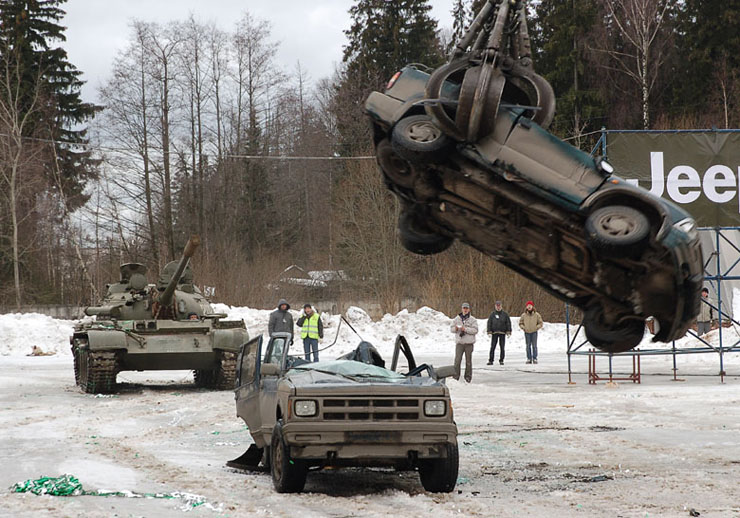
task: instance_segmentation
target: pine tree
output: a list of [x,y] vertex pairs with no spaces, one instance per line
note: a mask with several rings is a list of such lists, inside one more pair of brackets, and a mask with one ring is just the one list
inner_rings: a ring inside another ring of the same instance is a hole
[[64,29],[60,24],[65,12],[59,7],[67,0],[0,0],[0,55],[5,59],[13,57],[12,65],[21,67],[19,74],[26,97],[24,103],[30,104],[34,92],[41,88],[45,102],[45,108],[39,111],[28,128],[28,135],[43,135],[49,140],[55,141],[45,166],[45,173],[49,190],[63,195],[65,212],[79,207],[87,200],[83,193],[86,182],[97,177],[96,162],[84,147],[87,143],[86,128],[80,127],[95,115],[100,107],[81,101],[80,90],[83,83],[78,77],[82,74],[68,60],[66,51],[58,45],[65,40]]
[[349,11],[353,22],[351,28],[344,32],[350,42],[345,46],[343,60],[348,66],[350,73],[360,73],[373,80],[373,85],[380,86],[401,67],[410,62],[418,62],[433,66],[440,64],[442,57],[436,32],[436,21],[429,16],[430,7],[429,0],[360,0]]
[[595,0],[544,0],[535,7],[535,22],[532,32],[536,71],[550,82],[555,92],[558,105],[556,116],[552,125],[553,131],[564,136],[579,135],[589,130],[598,129],[603,122],[601,118],[605,109],[592,80],[596,75],[587,66],[587,49],[592,27],[597,19],[597,7]]
[[467,26],[469,26],[469,15],[465,0],[456,0],[451,11],[453,22],[453,31],[450,43],[449,42],[450,48],[446,49],[448,54],[461,38],[464,33]]
[[[683,106],[686,113],[709,113],[717,117],[719,105],[725,103],[725,111],[734,112],[731,105],[737,106],[740,88],[740,55],[737,51],[740,47],[740,4],[734,1],[718,0],[687,0],[680,5],[678,35],[678,46],[681,59],[678,65],[678,73],[682,80],[676,82],[676,97],[674,104]],[[734,94],[735,99],[728,99],[727,93]],[[734,123],[739,124],[740,120],[735,116]],[[720,120],[710,121],[719,125]]]
[[370,141],[367,124],[361,110],[364,101],[371,90],[381,90],[394,73],[408,63],[421,63],[434,68],[444,62],[443,50],[438,38],[436,21],[429,16],[430,7],[429,0],[359,0],[350,10],[352,25],[345,33],[349,41],[344,50],[343,62],[345,66],[339,81],[340,85],[334,103],[341,143],[339,152],[346,154],[367,151]]

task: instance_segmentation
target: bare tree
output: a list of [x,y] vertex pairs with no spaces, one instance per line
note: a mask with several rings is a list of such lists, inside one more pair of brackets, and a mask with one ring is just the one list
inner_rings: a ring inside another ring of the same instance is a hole
[[[41,173],[42,154],[47,146],[42,141],[32,137],[35,119],[43,104],[41,84],[41,70],[37,70],[38,78],[32,83],[37,86],[30,93],[23,81],[20,57],[16,51],[9,51],[0,60],[1,66],[0,75],[0,180],[3,186],[0,190],[10,222],[10,246],[11,250],[16,308],[20,310],[22,304],[21,263],[23,257],[20,230],[23,220],[31,215],[29,208],[34,192],[42,182]],[[35,128],[37,137],[39,128]]]
[[605,20],[610,31],[598,51],[605,53],[609,56],[610,62],[607,67],[627,76],[638,89],[641,102],[641,115],[643,129],[650,129],[651,96],[666,58],[670,42],[670,34],[666,26],[667,16],[676,5],[676,0],[600,0],[605,11]]

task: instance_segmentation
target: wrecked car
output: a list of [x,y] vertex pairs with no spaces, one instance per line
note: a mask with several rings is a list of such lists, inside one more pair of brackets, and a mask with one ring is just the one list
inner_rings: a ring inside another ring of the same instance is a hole
[[431,254],[445,250],[458,238],[533,281],[558,298],[582,309],[586,337],[593,345],[610,353],[633,349],[643,338],[645,319],[652,316],[659,325],[653,341],[669,342],[684,335],[699,309],[699,295],[703,279],[703,261],[695,222],[685,210],[621,179],[605,159],[595,158],[564,142],[547,131],[555,110],[554,94],[548,82],[533,71],[524,3],[520,0],[488,0],[456,47],[447,63],[434,71],[419,65],[408,65],[392,77],[384,92],[371,92],[364,109],[371,121],[377,161],[388,187],[397,195],[402,205],[399,228],[402,244],[414,253]]
[[[235,394],[237,415],[246,422],[254,443],[241,457],[226,464],[232,467],[247,469],[269,468],[275,489],[281,493],[302,491],[309,470],[331,467],[392,467],[397,469],[418,470],[422,486],[430,492],[451,492],[455,487],[458,471],[457,429],[445,377],[453,375],[454,367],[448,366],[437,369],[427,364],[417,365],[405,339],[398,337],[391,369],[387,369],[374,347],[364,341],[354,352],[339,359],[312,363],[290,354],[292,336],[287,333],[276,333],[269,339],[263,353],[263,337],[257,337],[245,344],[239,354]],[[397,372],[399,351],[406,357],[408,373]]]

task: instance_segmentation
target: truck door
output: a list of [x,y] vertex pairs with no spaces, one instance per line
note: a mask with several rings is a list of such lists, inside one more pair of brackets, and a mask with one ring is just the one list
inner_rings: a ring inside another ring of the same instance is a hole
[[260,408],[260,361],[263,339],[261,335],[243,345],[239,354],[237,370],[237,386],[235,393],[237,415],[245,421],[258,447],[264,447],[265,443],[261,434],[262,422]]

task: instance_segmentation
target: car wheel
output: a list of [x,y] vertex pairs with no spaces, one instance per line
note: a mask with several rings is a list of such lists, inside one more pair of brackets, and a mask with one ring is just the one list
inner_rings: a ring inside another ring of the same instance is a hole
[[594,306],[585,311],[583,323],[587,339],[592,345],[601,350],[610,353],[617,353],[629,351],[640,343],[643,337],[645,327],[644,322],[637,319],[630,319],[622,322],[615,326],[608,326],[603,321],[603,309],[599,306]]
[[383,139],[378,144],[376,148],[376,156],[379,165],[388,179],[395,185],[406,188],[412,188],[418,175],[409,162],[397,154],[390,143],[387,139]]
[[408,250],[414,253],[424,255],[429,255],[439,253],[450,247],[454,240],[453,238],[441,235],[428,229],[420,219],[419,215],[410,210],[403,210],[399,218],[399,232],[402,245]]
[[290,459],[289,448],[285,443],[282,430],[282,420],[278,420],[273,429],[270,450],[271,457],[270,462],[271,472],[274,488],[279,493],[293,493],[302,491],[306,481],[307,471],[307,466],[303,461]]
[[625,206],[614,205],[603,207],[592,212],[586,220],[585,227],[589,242],[592,248],[600,251],[620,253],[631,253],[640,251],[648,238],[650,230],[650,224],[646,216],[638,210]]
[[446,445],[447,452],[447,456],[443,458],[433,459],[424,459],[420,461],[418,467],[420,480],[424,489],[430,492],[451,492],[455,487],[458,475],[459,463],[459,456],[457,443]]
[[428,115],[413,115],[401,119],[395,126],[392,132],[391,140],[393,148],[399,156],[413,162],[429,162],[442,158],[453,142],[433,121]]

